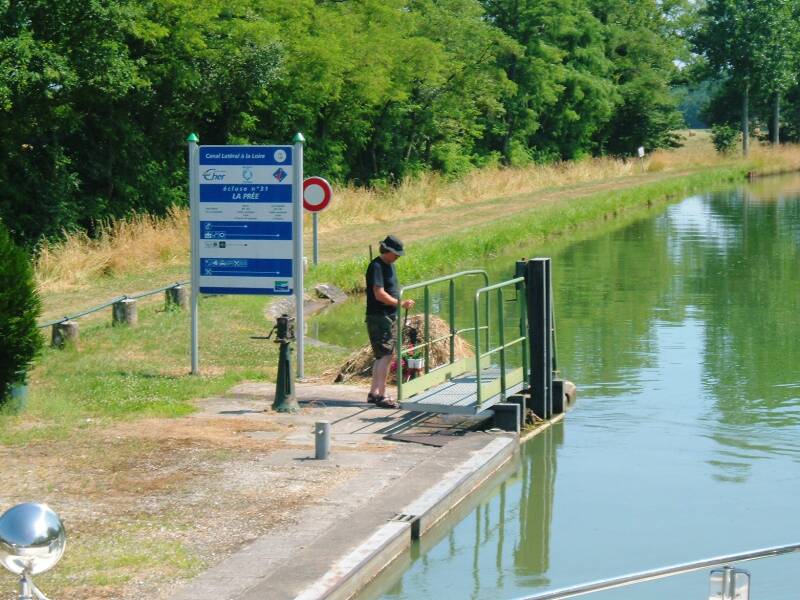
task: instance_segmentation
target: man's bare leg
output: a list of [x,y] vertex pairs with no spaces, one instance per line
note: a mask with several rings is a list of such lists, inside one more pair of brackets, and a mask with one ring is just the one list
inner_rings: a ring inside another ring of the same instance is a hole
[[385,396],[386,383],[392,358],[391,354],[375,360],[372,371],[372,380],[370,393],[374,396]]

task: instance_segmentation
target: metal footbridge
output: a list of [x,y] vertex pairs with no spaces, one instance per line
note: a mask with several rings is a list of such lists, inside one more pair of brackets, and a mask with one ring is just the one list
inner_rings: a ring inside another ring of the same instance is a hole
[[[553,413],[553,373],[555,369],[555,358],[549,259],[534,259],[517,263],[517,277],[490,285],[488,272],[481,270],[468,270],[406,286],[400,290],[400,301],[411,295],[421,299],[424,322],[416,340],[409,344],[408,335],[397,335],[396,355],[407,360],[397,360],[397,396],[402,408],[410,411],[475,415],[506,401],[512,396],[524,392],[531,395],[531,407],[538,416],[548,419]],[[445,303],[448,309],[438,316],[447,321],[449,332],[435,339],[431,333],[431,316]],[[474,356],[456,358],[456,337],[471,342]],[[409,380],[408,357],[422,352],[424,368],[412,371],[419,376]],[[444,345],[449,358],[441,364],[432,365],[433,349],[438,343],[439,356]],[[466,303],[456,295],[457,286],[470,286],[474,293]],[[465,322],[464,307],[471,311],[471,320],[466,327],[457,328],[457,319]],[[397,323],[404,323],[398,307]],[[436,293],[436,311],[432,308]]]

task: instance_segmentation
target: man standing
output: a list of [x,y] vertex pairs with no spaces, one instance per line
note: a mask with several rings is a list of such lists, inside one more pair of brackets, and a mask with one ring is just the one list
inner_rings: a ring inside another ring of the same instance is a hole
[[[404,255],[403,243],[395,235],[389,235],[380,243],[380,255],[371,261],[366,272],[366,292],[367,296],[366,321],[370,342],[375,359],[372,370],[372,382],[367,401],[384,408],[399,408],[399,404],[386,394],[386,383],[392,357],[396,344],[397,329],[396,314],[399,303],[399,285],[394,264],[399,257]],[[410,299],[402,301],[402,308],[409,309],[416,303]]]

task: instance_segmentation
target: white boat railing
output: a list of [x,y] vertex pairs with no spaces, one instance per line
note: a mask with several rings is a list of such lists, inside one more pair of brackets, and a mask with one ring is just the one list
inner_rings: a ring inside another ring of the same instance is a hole
[[749,572],[732,568],[731,564],[800,552],[800,544],[789,544],[734,554],[726,555],[639,572],[608,579],[600,580],[523,597],[517,600],[559,600],[665,578],[715,567],[724,567],[711,571],[711,590],[709,598],[716,600],[746,600],[749,595]]

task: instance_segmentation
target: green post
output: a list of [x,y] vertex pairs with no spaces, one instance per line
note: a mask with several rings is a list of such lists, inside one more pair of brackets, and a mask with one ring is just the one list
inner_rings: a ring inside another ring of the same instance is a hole
[[497,290],[498,296],[498,322],[499,320],[498,330],[500,353],[500,368],[501,394],[505,399],[506,383],[506,356],[504,328],[504,304],[502,287]]
[[485,309],[486,325],[486,346],[487,350],[491,348],[491,328],[490,324],[491,320],[491,312],[490,308],[491,294],[486,294],[486,305]]
[[526,315],[526,307],[525,303],[526,295],[523,282],[518,282],[516,285],[517,289],[516,293],[517,297],[517,303],[519,311],[519,327],[520,337],[525,338],[522,345],[522,357],[523,381],[527,382],[529,374],[528,345]]
[[403,334],[404,323],[402,317],[403,288],[401,288],[396,309],[395,326],[397,328],[396,341],[396,357],[395,362],[396,366],[397,390],[397,401],[402,403],[403,397],[403,370],[402,366]]
[[424,319],[425,333],[424,337],[425,343],[424,357],[425,361],[425,373],[430,372],[430,295],[429,286],[425,286],[424,291]]
[[455,359],[454,357],[455,353],[455,336],[457,330],[455,324],[455,281],[451,279],[449,282],[449,313],[450,335],[449,344],[450,364],[454,363]]
[[479,309],[480,299],[480,293],[476,293],[474,304],[475,339],[476,371],[476,401],[479,407],[481,403],[481,363],[480,340],[480,313]]

